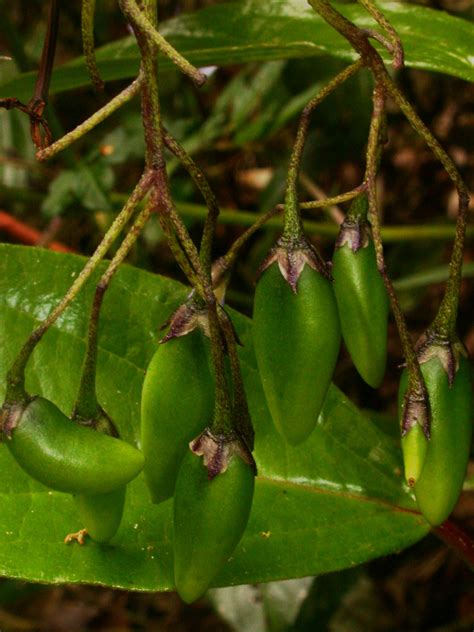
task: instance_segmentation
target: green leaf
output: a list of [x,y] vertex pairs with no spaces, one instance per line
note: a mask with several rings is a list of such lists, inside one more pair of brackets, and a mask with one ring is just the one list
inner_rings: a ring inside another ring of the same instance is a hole
[[[349,61],[355,59],[355,54],[345,40],[322,20],[308,5],[306,0],[246,0],[239,2],[226,2],[192,13],[183,15],[162,24],[161,33],[196,66],[221,65],[310,56],[329,55]],[[443,12],[411,4],[394,2],[380,2],[380,7],[399,33],[406,50],[406,66],[450,74],[468,80],[474,80],[474,24]],[[96,53],[102,76],[106,81],[134,77],[138,71],[139,57],[134,38],[130,36],[100,48]],[[52,77],[51,93],[60,92],[91,84],[83,60],[78,58],[56,69]],[[31,95],[35,77],[34,73],[25,73],[0,85],[0,97],[14,96],[26,101]],[[338,9],[361,27],[374,27],[374,23],[361,6],[340,4]],[[171,68],[171,61],[163,58],[161,66],[163,70]]]
[[[243,344],[241,358],[252,417],[256,428],[256,458],[259,470],[254,503],[248,528],[235,554],[215,581],[217,586],[303,577],[345,568],[401,549],[421,539],[430,528],[415,509],[415,504],[403,482],[400,454],[391,441],[336,388],[331,388],[314,434],[302,447],[288,448],[274,431],[262,394],[251,343],[251,321],[236,313],[232,314]],[[172,589],[171,500],[157,506],[151,505],[142,475],[130,486],[123,523],[111,546],[100,546],[90,541],[84,547],[62,544],[65,535],[82,527],[71,496],[51,491],[32,480],[16,465],[5,446],[0,446],[0,466],[2,474],[0,525],[0,575],[42,582],[86,582],[139,590],[163,590]],[[138,442],[140,393],[145,370],[158,342],[160,326],[186,295],[187,289],[175,282],[126,265],[120,269],[105,298],[100,327],[100,347],[98,361],[98,393],[100,402],[115,421],[126,441]],[[35,323],[49,312],[85,263],[83,258],[20,246],[0,245],[0,383],[3,395],[5,372]],[[32,357],[27,375],[27,390],[51,398],[66,414],[70,412],[76,395],[85,347],[85,334],[94,285],[93,279],[52,329],[48,331]]]

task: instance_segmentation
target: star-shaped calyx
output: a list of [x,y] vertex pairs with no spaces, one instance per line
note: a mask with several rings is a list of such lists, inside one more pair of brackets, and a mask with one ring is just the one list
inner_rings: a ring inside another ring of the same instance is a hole
[[203,456],[204,465],[208,471],[208,477],[210,481],[217,475],[226,471],[232,457],[237,456],[241,458],[253,469],[256,475],[256,465],[252,455],[248,449],[244,441],[243,442],[235,431],[229,435],[215,434],[207,427],[197,438],[190,442],[189,446],[192,452],[198,456]]
[[426,392],[414,393],[407,391],[404,398],[403,413],[401,424],[401,436],[405,437],[414,426],[418,425],[422,428],[423,432],[428,440],[430,437],[430,420],[429,401]]
[[467,358],[467,353],[462,343],[457,339],[452,342],[428,330],[421,336],[416,345],[417,355],[419,363],[423,364],[434,358],[438,359],[446,373],[449,386],[452,387],[457,372],[459,368],[459,360],[461,355]]
[[342,224],[334,247],[339,248],[347,244],[355,254],[359,250],[368,246],[371,235],[371,231],[368,222],[364,219],[347,217]]
[[21,419],[23,413],[29,402],[30,401],[5,403],[0,410],[0,438],[11,439],[12,432],[18,425]]
[[210,337],[208,313],[207,309],[192,291],[185,302],[176,309],[167,321],[163,324],[162,329],[169,326],[167,334],[161,339],[160,344],[163,344],[175,338],[187,335],[197,328],[200,328],[206,336]]
[[296,239],[288,239],[283,235],[277,242],[262,263],[258,271],[258,275],[262,274],[270,265],[276,262],[284,279],[288,282],[293,292],[297,294],[297,288],[298,280],[302,272],[305,265],[309,265],[313,269],[321,274],[330,280],[332,279],[329,265],[325,262],[312,244],[303,236]]

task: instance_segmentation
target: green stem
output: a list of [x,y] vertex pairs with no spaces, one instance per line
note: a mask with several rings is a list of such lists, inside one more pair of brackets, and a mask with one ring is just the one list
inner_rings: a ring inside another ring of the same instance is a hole
[[114,221],[99,245],[65,295],[49,315],[32,333],[24,344],[7,375],[7,389],[6,402],[20,401],[26,397],[25,384],[25,370],[31,354],[46,332],[56,321],[75,298],[84,285],[106,254],[108,250],[128,221],[139,203],[144,197],[148,191],[150,184],[150,175],[145,172],[121,211]]
[[98,326],[103,299],[112,278],[119,267],[123,262],[141,233],[151,213],[151,206],[148,202],[140,213],[124,239],[105,272],[97,284],[90,315],[87,342],[87,347],[79,391],[72,418],[86,420],[93,420],[100,414],[101,409],[97,399],[96,384],[97,357],[98,351]]
[[[450,225],[429,225],[414,224],[410,225],[386,225],[381,228],[382,235],[384,243],[395,243],[425,240],[426,241],[444,241],[452,239],[455,234],[455,227]],[[251,226],[262,215],[248,210],[238,209],[222,208],[219,218],[220,225],[245,226]],[[305,233],[319,235],[331,239],[337,235],[339,229],[336,224],[324,221],[303,220],[303,224]],[[200,221],[204,221],[207,215],[207,207],[203,205],[189,202],[176,202],[177,209],[182,216]],[[282,225],[282,218],[277,215],[264,223],[265,229],[278,231]],[[318,200],[313,209],[330,207],[333,200],[339,200],[338,196],[324,200]],[[112,193],[113,201],[120,202],[124,199],[124,195],[120,193]],[[466,234],[470,239],[474,238],[474,226],[467,226]],[[352,199],[366,190],[365,186],[353,193],[349,199]],[[10,196],[7,189],[3,189],[0,185],[0,192]],[[281,204],[276,207],[279,212],[285,207]],[[19,191],[17,188],[12,191]],[[29,199],[30,194],[26,193]]]
[[227,352],[229,357],[233,387],[234,387],[233,396],[232,416],[233,424],[245,442],[249,450],[252,451],[254,446],[254,432],[247,401],[238,354],[236,337],[232,323],[229,317],[223,308],[220,308],[220,322],[226,343]]
[[57,141],[45,148],[37,151],[36,158],[41,161],[45,161],[50,159],[71,145],[89,132],[95,127],[106,119],[126,103],[140,93],[142,78],[140,74],[139,77],[126,88],[112,99],[104,106],[75,128],[63,136]]
[[88,72],[95,89],[99,91],[104,91],[104,83],[101,77],[97,63],[95,54],[94,33],[94,28],[95,0],[82,0],[81,21],[81,28],[83,49],[86,65]]
[[407,392],[421,400],[425,398],[425,386],[413,344],[408,329],[405,317],[399,303],[391,280],[386,270],[377,204],[376,189],[376,180],[377,170],[380,154],[380,141],[384,126],[385,112],[385,92],[384,87],[377,83],[374,90],[373,101],[373,111],[368,141],[365,178],[367,183],[368,203],[368,216],[372,229],[378,269],[383,279],[391,304],[406,361],[408,373],[408,385]]
[[297,134],[290,161],[287,178],[287,185],[285,199],[284,238],[293,241],[299,240],[303,234],[303,230],[300,212],[300,205],[298,201],[297,185],[302,156],[312,113],[317,106],[333,91],[362,67],[362,61],[359,60],[346,68],[333,79],[307,104],[302,113],[300,119]]
[[[355,198],[348,211],[346,215],[346,219],[362,222],[366,221],[369,209],[368,206],[368,199],[366,195],[360,195],[359,197]],[[379,235],[380,233],[380,227],[378,226],[378,222],[376,219]]]
[[430,434],[430,427],[428,397],[414,347],[411,340],[403,313],[398,302],[392,283],[387,273],[383,253],[383,246],[377,209],[376,188],[376,175],[381,153],[385,122],[386,78],[388,74],[381,58],[368,40],[368,34],[361,30],[332,8],[326,0],[309,0],[310,3],[326,21],[343,35],[360,55],[365,64],[371,69],[375,79],[375,86],[373,98],[374,105],[368,140],[366,176],[369,210],[368,216],[372,228],[378,268],[386,287],[402,344],[408,371],[408,384],[404,399],[404,411],[401,423],[402,436],[409,432],[414,424],[418,423],[428,439]]
[[411,105],[402,94],[388,73],[380,56],[368,41],[368,36],[330,6],[327,0],[308,0],[311,5],[326,21],[343,35],[360,55],[366,65],[369,66],[378,84],[383,85],[388,93],[395,101],[405,115],[415,131],[423,138],[445,169],[456,188],[459,200],[459,207],[455,233],[455,239],[450,264],[450,273],[445,292],[442,302],[434,321],[430,327],[430,332],[438,338],[451,341],[456,340],[456,325],[462,269],[463,255],[465,239],[469,198],[468,190],[453,161],[418,116]]
[[[184,224],[176,211],[171,195],[164,156],[164,144],[159,96],[159,91],[155,60],[155,46],[148,38],[146,34],[141,33],[137,23],[137,39],[142,58],[142,71],[145,79],[142,83],[142,116],[145,135],[146,153],[146,163],[154,175],[153,191],[152,195],[155,203],[155,209],[159,214],[160,223],[172,251],[185,275],[201,297],[206,300],[205,293],[206,280],[202,271],[198,252]],[[207,284],[210,289],[210,271]],[[126,0],[121,3],[126,5]]]
[[[393,56],[393,65],[395,69],[399,69],[403,68],[404,62],[404,50],[399,35],[392,25],[386,18],[377,6],[373,2],[372,0],[357,0],[362,5],[381,27],[385,30],[388,35],[390,46],[389,46],[384,42],[382,42]],[[372,32],[372,37],[375,35]]]
[[206,80],[206,76],[202,73],[189,62],[177,51],[168,42],[156,29],[153,23],[147,17],[134,0],[122,0],[121,3],[123,12],[140,31],[144,35],[152,40],[159,50],[169,58],[186,75],[191,78],[197,86],[202,86]]
[[226,377],[224,350],[222,340],[220,324],[217,311],[217,304],[215,300],[212,306],[208,304],[209,327],[211,344],[211,351],[214,370],[215,387],[215,402],[213,418],[210,428],[215,435],[231,435],[234,428],[234,421],[231,404],[229,387]]
[[250,237],[274,216],[281,212],[281,208],[275,207],[266,213],[259,216],[247,230],[235,240],[225,255],[216,260],[213,267],[213,286],[215,290],[219,290],[222,297],[220,302],[223,302],[227,283],[227,278],[238,257],[240,250]]
[[214,193],[204,173],[184,148],[163,128],[163,137],[166,147],[177,157],[188,172],[205,200],[207,209],[207,213],[200,248],[200,259],[203,270],[209,275],[212,261],[212,245],[217,221],[220,211],[218,203]]
[[456,188],[459,202],[453,249],[449,266],[450,272],[444,296],[437,314],[429,330],[439,338],[452,342],[456,340],[456,325],[462,272],[463,256],[466,236],[467,220],[469,205],[469,191],[454,163],[414,110],[412,106],[402,94],[387,72],[383,78],[386,89],[405,115],[414,129],[425,141],[445,169]]
[[[189,273],[188,277],[194,288],[205,302],[208,308],[211,345],[216,391],[214,419],[213,426],[225,433],[230,432],[232,425],[229,388],[225,376],[225,361],[218,319],[216,299],[213,291],[210,270],[207,275],[203,273],[199,254],[175,208],[170,192],[163,152],[164,145],[161,122],[157,69],[155,62],[155,46],[157,42],[150,32],[149,24],[155,33],[157,23],[156,2],[152,0],[143,1],[144,13],[138,8],[139,16],[135,11],[130,0],[119,0],[124,14],[130,18],[134,27],[141,56],[144,79],[142,87],[142,115],[145,137],[147,166],[153,172],[153,181],[152,202],[159,214],[159,218],[170,246],[180,265],[187,264],[183,271]],[[140,18],[147,17],[146,23]]]

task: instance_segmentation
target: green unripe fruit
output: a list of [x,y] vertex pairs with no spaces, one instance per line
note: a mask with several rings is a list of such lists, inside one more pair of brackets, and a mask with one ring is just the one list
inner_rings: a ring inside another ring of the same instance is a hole
[[402,449],[404,460],[405,478],[409,486],[413,487],[420,478],[426,458],[429,442],[425,435],[423,430],[419,425],[415,425],[406,435],[401,438]]
[[[143,467],[144,461],[142,453],[132,446],[121,440],[82,426],[68,419],[52,402],[37,396],[27,404],[10,411],[11,436],[6,443],[18,464],[34,479],[55,490],[75,494],[102,494],[117,490],[136,477]],[[15,417],[13,425],[11,421],[12,416]]]
[[243,534],[247,524],[253,499],[255,477],[251,467],[238,455],[232,455],[226,470],[209,481],[207,468],[203,465],[203,458],[188,451],[183,460],[176,484],[174,504],[174,574],[176,589],[185,602],[190,603],[202,596],[232,554]]
[[186,335],[173,339],[159,346],[153,357],[147,370],[142,390],[141,411],[141,443],[145,458],[144,474],[153,502],[160,503],[173,495],[179,468],[189,443],[212,419],[214,403],[214,383],[209,366],[209,341],[201,331],[197,329]]
[[120,525],[124,508],[126,493],[126,488],[125,486],[108,493],[93,495],[88,495],[80,494],[75,497],[75,501],[79,511],[83,525],[90,537],[97,542],[102,543],[108,542],[116,533]]
[[348,232],[352,229],[362,231],[362,227],[353,228],[351,223],[348,228],[344,224],[341,230],[342,244],[336,247],[333,258],[332,274],[334,279],[334,290],[337,302],[343,340],[358,372],[367,383],[374,388],[380,386],[385,373],[387,350],[387,328],[389,305],[387,293],[382,279],[378,271],[377,266],[374,244],[368,233],[363,236],[366,246],[362,245],[355,251],[354,235],[345,237],[344,231]]
[[431,436],[424,466],[419,479],[414,488],[416,500],[419,508],[430,524],[437,526],[446,520],[456,504],[461,492],[469,459],[472,432],[473,410],[473,401],[470,369],[468,361],[462,355],[459,359],[459,367],[451,387],[448,382],[448,376],[439,359],[435,357],[421,364],[421,369],[429,396],[431,412]]
[[277,263],[272,263],[263,273],[256,287],[253,320],[253,337],[257,362],[264,392],[275,426],[288,443],[296,445],[306,440],[316,425],[335,366],[340,346],[340,328],[337,308],[331,281],[309,265],[305,264],[298,279],[295,293],[282,275]]

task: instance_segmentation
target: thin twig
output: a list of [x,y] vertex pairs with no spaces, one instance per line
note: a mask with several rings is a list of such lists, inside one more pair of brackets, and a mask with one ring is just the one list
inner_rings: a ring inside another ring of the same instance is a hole
[[87,69],[92,82],[96,90],[100,91],[104,91],[104,82],[101,77],[97,64],[95,52],[94,35],[94,28],[95,0],[82,0],[81,21],[81,27],[83,50]]
[[196,68],[175,49],[167,41],[156,29],[134,0],[122,0],[122,8],[124,13],[137,28],[144,34],[151,39],[161,52],[167,56],[186,75],[191,78],[197,86],[202,86],[208,78]]
[[104,106],[97,111],[90,117],[62,137],[54,143],[43,149],[38,150],[35,157],[40,161],[45,161],[50,159],[68,147],[86,134],[133,98],[140,92],[142,79],[140,74],[137,79],[121,92],[112,99]]

